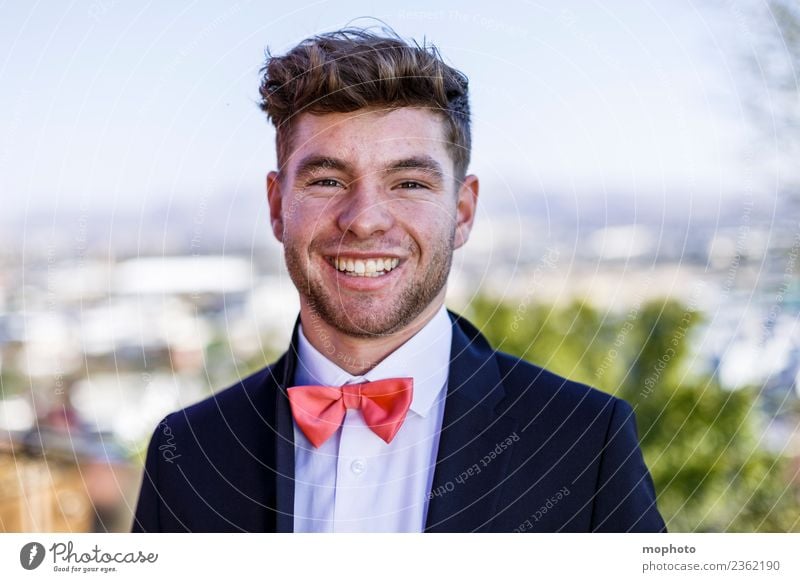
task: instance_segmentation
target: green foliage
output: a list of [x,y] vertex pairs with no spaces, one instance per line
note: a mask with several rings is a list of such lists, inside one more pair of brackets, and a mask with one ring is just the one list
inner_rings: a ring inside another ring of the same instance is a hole
[[609,346],[613,341],[613,332],[600,317],[596,310],[584,302],[576,302],[565,308],[555,309],[542,305],[498,305],[483,297],[479,297],[470,304],[470,319],[476,323],[496,348],[533,362],[563,376],[602,388],[610,387],[620,371],[617,366],[613,366],[613,371],[605,370],[602,363],[607,354],[601,349],[592,349],[592,346]]
[[670,530],[711,532],[800,531],[800,494],[797,483],[797,470],[791,470],[788,460],[768,451],[764,445],[765,421],[758,408],[757,390],[726,391],[713,378],[694,371],[690,337],[702,317],[691,307],[669,300],[633,306],[628,313],[608,317],[581,301],[565,306],[554,306],[495,303],[482,297],[471,303],[469,315],[497,348],[519,356],[573,380],[586,383],[626,399],[636,411],[642,449],[656,485],[658,504]]
[[209,390],[219,390],[235,383],[240,379],[250,375],[277,360],[281,353],[268,348],[267,340],[261,342],[262,349],[251,356],[243,359],[237,356],[228,338],[218,334],[207,346],[204,354]]
[[0,400],[30,391],[30,380],[16,370],[9,366],[5,366],[0,365]]

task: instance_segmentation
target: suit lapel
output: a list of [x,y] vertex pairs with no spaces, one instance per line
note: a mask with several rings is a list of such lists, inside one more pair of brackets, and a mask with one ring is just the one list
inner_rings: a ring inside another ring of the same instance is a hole
[[275,376],[273,380],[278,384],[276,392],[275,446],[276,450],[275,464],[276,476],[276,532],[283,533],[291,533],[294,529],[294,490],[295,476],[294,435],[292,415],[286,391],[293,383],[297,359],[297,351],[299,327],[296,321],[289,350],[284,354],[275,370]]
[[425,530],[431,532],[490,530],[488,523],[495,514],[502,482],[512,453],[500,445],[516,431],[517,423],[513,418],[499,415],[495,410],[505,394],[493,351],[484,338],[468,323],[458,320],[459,316],[450,312],[453,323],[453,335],[445,410]]

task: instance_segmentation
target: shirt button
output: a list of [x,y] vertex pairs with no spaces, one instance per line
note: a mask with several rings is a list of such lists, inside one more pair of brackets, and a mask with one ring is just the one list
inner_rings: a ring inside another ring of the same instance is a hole
[[366,469],[366,463],[364,459],[359,458],[354,460],[351,464],[351,470],[354,474],[359,475],[363,473]]

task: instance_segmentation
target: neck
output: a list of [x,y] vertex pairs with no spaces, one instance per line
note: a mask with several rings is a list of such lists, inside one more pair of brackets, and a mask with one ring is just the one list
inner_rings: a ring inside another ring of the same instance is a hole
[[444,303],[445,290],[443,288],[440,293],[409,325],[390,335],[363,337],[349,335],[331,326],[316,314],[312,315],[313,310],[302,296],[300,316],[305,337],[314,348],[335,364],[352,375],[357,376],[364,375],[421,330],[436,314]]

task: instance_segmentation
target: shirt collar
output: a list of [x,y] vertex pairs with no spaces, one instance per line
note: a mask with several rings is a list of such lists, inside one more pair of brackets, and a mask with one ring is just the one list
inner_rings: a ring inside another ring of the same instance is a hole
[[323,344],[321,353],[306,338],[301,323],[298,334],[298,352],[295,385],[314,384],[332,386],[340,386],[344,384],[395,377],[412,377],[415,382],[410,410],[425,418],[447,381],[452,338],[452,323],[443,305],[433,318],[418,332],[371,370],[362,376],[353,376],[335,364],[335,354],[332,347],[328,351]]

